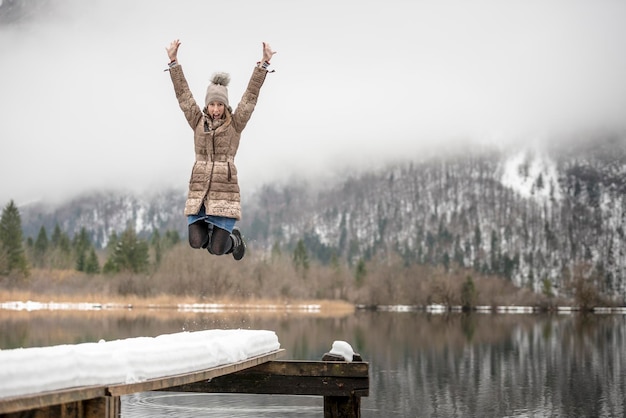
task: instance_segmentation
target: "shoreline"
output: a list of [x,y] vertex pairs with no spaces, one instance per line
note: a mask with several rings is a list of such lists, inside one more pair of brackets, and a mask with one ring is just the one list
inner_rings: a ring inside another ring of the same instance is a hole
[[[434,304],[425,306],[411,305],[380,305],[376,306],[355,304],[341,300],[313,299],[286,299],[282,300],[266,299],[222,299],[208,300],[200,298],[184,297],[163,294],[158,296],[148,297],[77,293],[67,294],[60,293],[34,292],[30,290],[14,290],[0,289],[0,311],[28,312],[37,311],[131,311],[139,312],[174,311],[184,313],[253,313],[276,314],[301,314],[331,316],[345,316],[361,310],[388,312],[416,312],[421,311],[431,314],[459,313],[467,311],[459,306],[449,306]],[[472,311],[476,313],[509,314],[531,314],[544,312],[562,314],[572,313],[582,311],[579,307],[568,305],[555,305],[549,308],[531,305],[495,305],[493,306],[476,306]],[[596,306],[587,311],[599,314],[626,314],[626,306]]]
[[124,310],[150,311],[159,310],[174,310],[184,312],[233,312],[304,313],[332,315],[343,315],[355,312],[356,306],[349,302],[337,300],[272,300],[268,299],[238,300],[227,299],[221,300],[200,300],[188,297],[177,297],[170,295],[163,295],[148,298],[85,294],[45,294],[29,291],[16,291],[0,290],[0,310],[11,311],[32,311],[55,310],[73,311]]

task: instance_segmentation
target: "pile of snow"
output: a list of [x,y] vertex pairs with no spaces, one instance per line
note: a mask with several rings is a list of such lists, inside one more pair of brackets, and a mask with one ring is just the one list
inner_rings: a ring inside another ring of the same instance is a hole
[[344,341],[334,341],[332,345],[331,349],[328,354],[334,355],[339,357],[343,357],[347,362],[352,362],[354,357],[355,353],[351,345]]
[[139,382],[150,379],[203,370],[241,361],[277,350],[281,347],[274,331],[254,330],[207,330],[195,332],[184,332],[153,337],[143,337],[105,342],[64,345],[6,350],[0,350],[0,398],[5,398],[84,386],[99,386]]

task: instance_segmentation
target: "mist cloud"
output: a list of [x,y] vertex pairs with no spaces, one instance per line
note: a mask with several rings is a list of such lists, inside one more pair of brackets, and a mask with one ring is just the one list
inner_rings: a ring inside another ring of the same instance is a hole
[[[481,0],[393,1],[295,2],[268,0],[261,2],[149,1],[95,0],[41,1],[31,10],[23,10],[20,18],[0,23],[0,58],[3,62],[0,83],[0,202],[62,197],[93,188],[127,188],[139,191],[166,186],[185,187],[193,160],[192,133],[177,105],[166,68],[165,46],[176,37],[182,41],[179,57],[195,97],[201,101],[210,76],[215,71],[231,72],[230,101],[235,104],[242,95],[254,64],[261,58],[261,41],[268,41],[278,51],[255,112],[243,135],[237,162],[243,189],[249,190],[265,182],[286,180],[297,174],[319,177],[341,170],[419,154],[422,150],[449,146],[457,141],[511,142],[550,138],[551,133],[593,128],[623,129],[626,99],[626,3],[615,0],[523,0],[513,1]],[[0,14],[9,5],[0,3]]]

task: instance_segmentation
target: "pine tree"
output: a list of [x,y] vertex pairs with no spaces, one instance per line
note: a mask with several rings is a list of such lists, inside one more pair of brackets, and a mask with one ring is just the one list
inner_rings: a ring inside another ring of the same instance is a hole
[[117,234],[114,230],[109,237],[106,248],[107,252],[109,256],[102,269],[102,272],[106,274],[112,274],[120,270],[116,264],[113,256],[119,240]]
[[309,259],[307,251],[303,240],[301,238],[297,243],[296,247],[293,254],[293,262],[296,269],[297,270],[303,269],[301,270],[304,277],[309,267]]
[[40,228],[39,232],[33,246],[33,254],[35,258],[35,264],[40,267],[43,267],[45,264],[45,260],[48,250],[50,244],[45,227],[42,225]]
[[164,245],[164,250],[169,249],[176,245],[181,241],[180,234],[175,230],[168,230],[167,232],[166,230]]
[[82,227],[79,234],[75,235],[72,242],[72,246],[76,254],[79,254],[87,251],[91,245],[91,240],[87,231],[85,227]]
[[89,254],[85,262],[84,271],[88,274],[98,274],[100,271],[99,261],[94,248],[92,247],[91,246]]
[[489,270],[493,273],[501,273],[500,262],[500,241],[497,232],[493,229],[491,233],[490,252],[490,263],[491,269]]
[[479,272],[480,268],[480,264],[481,258],[480,256],[481,252],[482,238],[481,231],[478,225],[476,225],[474,231],[473,241],[474,255],[474,269]]
[[149,264],[149,246],[147,242],[138,238],[133,228],[129,227],[123,233],[117,242],[104,267],[105,271],[110,273],[124,271],[129,271],[133,273],[138,273],[147,271]]
[[3,210],[0,220],[0,250],[5,256],[0,258],[4,260],[0,274],[8,275],[17,270],[26,278],[29,274],[29,270],[23,246],[23,237],[20,213],[12,199]]
[[355,280],[357,285],[357,287],[361,287],[364,282],[367,272],[365,262],[363,259],[359,259],[359,260],[356,266],[355,276]]
[[119,241],[119,239],[116,232],[114,230],[109,237],[106,248],[108,252],[113,252]]
[[76,262],[75,270],[82,272],[86,272],[87,258],[87,252],[92,246],[90,238],[87,232],[85,227],[82,227],[79,234],[75,235],[72,242],[72,246],[74,251]]
[[151,246],[154,248],[155,260],[155,265],[160,265],[162,259],[163,251],[161,243],[162,240],[160,234],[158,230],[155,230],[152,236],[151,242]]
[[56,223],[51,238],[51,243],[53,248],[57,248],[60,244],[62,233],[60,227],[58,223]]
[[461,303],[463,308],[468,309],[474,308],[476,304],[477,294],[477,290],[474,282],[471,276],[467,276],[466,281],[462,284],[461,289]]
[[71,242],[67,234],[62,232],[57,222],[53,231],[50,242],[51,244],[51,267],[63,269],[71,268],[72,264]]
[[85,272],[86,258],[85,252],[82,252],[77,255],[75,266],[75,269],[80,272]]

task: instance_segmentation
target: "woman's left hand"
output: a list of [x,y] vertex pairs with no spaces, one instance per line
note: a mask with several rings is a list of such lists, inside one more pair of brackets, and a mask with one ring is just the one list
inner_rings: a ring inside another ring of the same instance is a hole
[[270,45],[268,43],[264,42],[263,43],[263,61],[267,62],[269,63],[272,57],[276,52],[272,50]]

